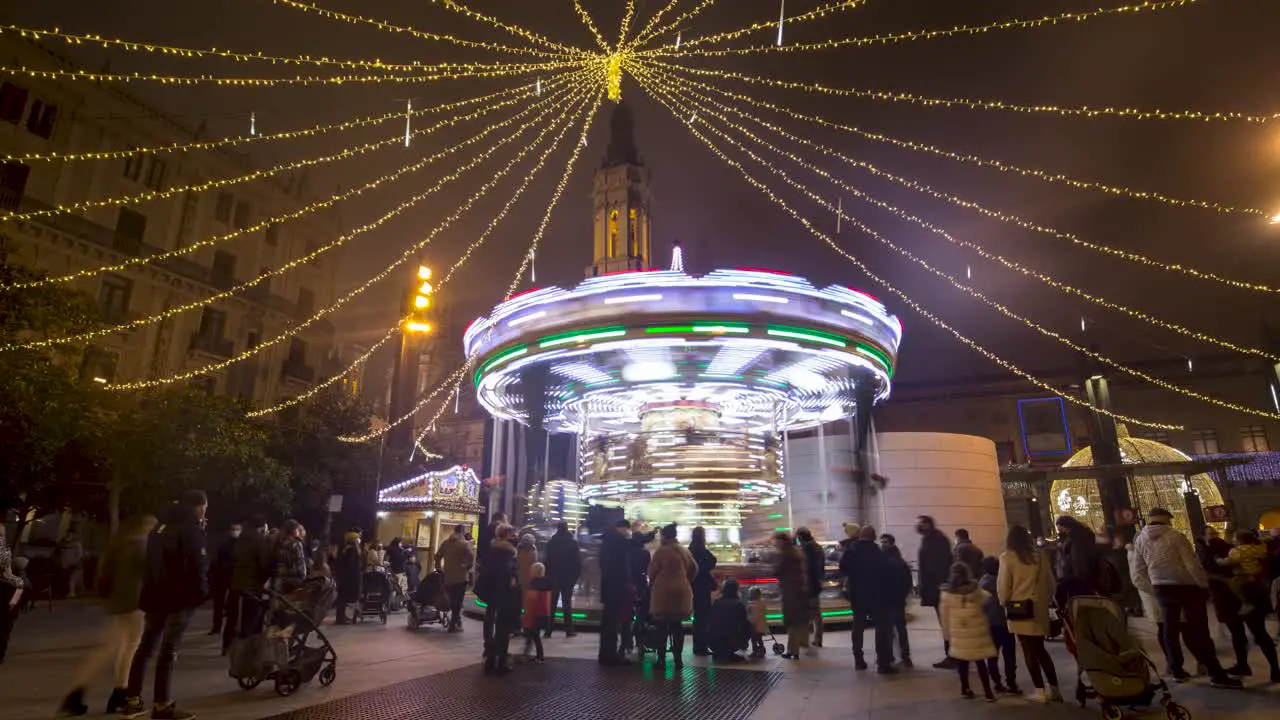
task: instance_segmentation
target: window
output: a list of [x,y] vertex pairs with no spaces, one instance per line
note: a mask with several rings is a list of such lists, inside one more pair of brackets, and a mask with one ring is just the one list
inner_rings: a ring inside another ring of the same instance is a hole
[[234,207],[234,226],[238,229],[242,229],[250,225],[252,221],[252,209],[249,203],[244,201],[237,201]]
[[29,94],[27,89],[9,82],[4,82],[0,87],[0,119],[16,125],[21,122],[26,106]]
[[619,231],[618,224],[618,212],[614,210],[609,214],[608,243],[606,257],[614,257],[617,250],[617,243]]
[[125,160],[123,172],[123,176],[134,182],[138,182],[142,176],[142,171],[146,158],[142,155],[129,155]]
[[185,247],[189,243],[194,230],[199,203],[199,194],[187,191],[184,196],[180,223],[177,240],[177,248]]
[[114,380],[117,372],[118,354],[96,347],[90,347],[85,352],[81,369],[81,376],[84,381],[104,384]]
[[1167,430],[1151,429],[1146,429],[1137,433],[1137,437],[1165,444],[1169,444],[1170,440],[1169,432]]
[[51,137],[57,114],[57,106],[49,104],[39,100],[34,100],[27,120],[27,129],[32,133],[47,140]]
[[30,173],[30,167],[22,163],[14,162],[4,162],[0,167],[0,207],[8,209],[17,209],[21,202]]
[[1269,451],[1269,444],[1264,426],[1258,425],[1249,425],[1241,428],[1241,437],[1242,451],[1247,452],[1265,452]]
[[304,287],[300,287],[298,291],[297,302],[297,310],[300,316],[305,316],[310,315],[314,310],[314,293],[308,288]]
[[305,365],[307,352],[307,343],[294,337],[291,341],[288,354],[287,363],[292,366],[300,366]]
[[1191,454],[1196,455],[1215,454],[1220,452],[1216,430],[1211,429],[1191,430]]
[[265,232],[265,240],[266,244],[273,247],[278,244],[279,234],[279,228],[277,224],[273,223],[266,227]]
[[145,215],[127,208],[120,208],[112,246],[118,250],[134,255],[138,254],[142,246],[146,228],[147,220]]
[[218,192],[214,213],[215,220],[220,222],[229,224],[231,220],[234,203],[234,198],[230,193],[224,192]]
[[226,321],[226,314],[222,311],[211,308],[205,308],[202,313],[198,333],[203,338],[214,340],[219,340],[224,337]]
[[637,218],[637,210],[633,208],[629,210],[628,228],[629,232],[630,253],[631,257],[638,258],[641,256],[640,245],[640,241]]
[[1017,464],[1016,445],[1014,441],[1010,440],[996,442],[997,459],[999,467],[1003,467]]
[[114,274],[107,274],[103,276],[99,294],[99,308],[105,320],[115,323],[124,321],[127,317],[133,283],[130,279]]
[[162,189],[166,167],[165,163],[160,159],[152,157],[148,159],[148,163],[144,183],[148,187],[154,190],[158,190]]
[[228,251],[219,250],[214,253],[212,272],[212,283],[218,287],[226,287],[234,284],[234,279],[236,260],[236,256]]

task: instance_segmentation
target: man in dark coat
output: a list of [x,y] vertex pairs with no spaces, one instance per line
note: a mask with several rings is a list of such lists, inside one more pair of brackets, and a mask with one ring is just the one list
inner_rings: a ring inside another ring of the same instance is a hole
[[[652,530],[646,533],[633,530],[629,543],[629,562],[630,584],[634,597],[634,612],[636,617],[649,618],[650,590],[648,579],[648,571],[651,558],[651,554],[647,546],[653,542],[659,530]],[[633,635],[634,623],[622,623],[620,630],[621,635],[620,654],[624,655],[633,651],[636,639]]]
[[984,571],[982,565],[984,553],[971,539],[968,529],[961,528],[956,530],[954,534],[956,540],[953,551],[954,561],[965,564],[969,569],[973,578],[982,578]]
[[709,656],[711,652],[708,646],[707,630],[709,626],[712,602],[711,598],[716,586],[716,581],[712,572],[716,566],[718,560],[707,547],[705,528],[698,526],[693,529],[688,549],[697,565],[697,573],[692,582],[694,623],[693,630],[693,654],[699,656]]
[[807,587],[810,599],[810,610],[813,628],[812,646],[822,647],[823,633],[823,626],[820,597],[826,574],[825,554],[808,528],[802,527],[797,530],[797,538],[806,562],[806,573]]
[[494,625],[490,634],[485,635],[485,674],[505,674],[510,672],[509,657],[509,640],[520,624],[521,596],[516,574],[516,548],[513,543],[514,529],[504,523],[496,528],[486,556],[485,563],[476,584],[476,593],[487,605],[487,611],[492,613]]
[[[553,620],[558,601],[563,613],[566,638],[576,636],[572,619],[573,608],[572,603],[574,589],[581,575],[581,558],[579,544],[570,531],[567,523],[560,522],[555,533],[548,542],[546,549],[546,577],[551,585],[551,619]],[[545,637],[551,637],[553,623],[548,621],[545,632]]]
[[[916,529],[921,536],[918,558],[919,588],[921,606],[934,608],[936,613],[940,613],[941,587],[948,580],[953,555],[951,545],[946,536],[938,530],[932,516],[919,516]],[[933,666],[940,669],[954,669],[954,661],[948,656]],[[949,642],[944,642],[944,646],[949,653]]]
[[243,531],[240,523],[233,523],[228,529],[227,533],[218,543],[214,550],[209,572],[209,582],[213,611],[213,626],[208,635],[217,635],[221,633],[229,594],[231,577],[233,572],[233,549],[236,541]]
[[261,630],[264,613],[258,598],[271,574],[271,546],[267,538],[268,528],[266,521],[255,517],[247,523],[247,531],[240,535],[232,549],[232,573],[228,598],[227,615],[224,622],[222,652],[226,654],[235,638],[257,634]]
[[360,544],[360,530],[354,528],[344,536],[344,546],[338,553],[333,570],[333,576],[337,586],[336,609],[336,624],[345,625],[351,622],[347,609],[352,604],[358,604],[362,589],[363,575],[363,554]]
[[630,662],[618,653],[619,639],[619,627],[625,611],[630,615],[627,605],[633,591],[630,584],[629,539],[631,527],[629,520],[617,520],[615,527],[602,535],[599,561],[600,567],[600,591],[602,606],[602,615],[599,636],[598,661],[605,665],[624,665]]
[[852,634],[852,649],[857,670],[867,670],[863,649],[868,616],[879,618],[875,624],[875,637],[878,671],[883,674],[893,673],[893,623],[888,620],[888,603],[892,575],[887,559],[878,547],[876,530],[870,526],[863,526],[859,537],[841,557],[840,573],[846,580],[846,592],[853,613]]
[[151,716],[157,720],[187,720],[194,716],[177,708],[170,696],[171,675],[182,638],[194,611],[208,596],[208,559],[202,522],[207,508],[207,499],[202,491],[192,490],[184,494],[180,502],[167,508],[147,539],[147,556],[139,607],[144,613],[144,629],[130,668],[127,696],[122,717],[137,717],[143,714],[142,687],[149,661],[159,649],[155,673],[154,704]]

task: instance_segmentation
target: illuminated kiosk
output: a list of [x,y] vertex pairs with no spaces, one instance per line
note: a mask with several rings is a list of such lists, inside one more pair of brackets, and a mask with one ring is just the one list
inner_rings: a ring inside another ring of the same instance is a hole
[[[744,564],[741,531],[744,513],[786,501],[782,433],[853,415],[858,395],[875,402],[887,396],[902,331],[900,322],[874,297],[844,286],[815,287],[803,278],[765,270],[719,270],[697,278],[677,270],[632,271],[589,278],[573,289],[543,288],[515,296],[474,322],[464,334],[465,351],[475,362],[474,381],[479,401],[494,417],[578,435],[581,496],[591,504],[620,507],[628,518],[653,527],[676,521],[686,541],[693,526],[704,525],[724,574],[751,579],[769,574],[770,564]],[[584,570],[582,608],[592,608],[593,581],[589,561]]]
[[380,490],[378,494],[377,541],[385,545],[397,536],[418,551],[421,568],[432,568],[434,551],[458,524],[467,526],[475,537],[483,509],[479,503],[480,481],[475,472],[467,466],[458,465],[442,471],[427,472]]

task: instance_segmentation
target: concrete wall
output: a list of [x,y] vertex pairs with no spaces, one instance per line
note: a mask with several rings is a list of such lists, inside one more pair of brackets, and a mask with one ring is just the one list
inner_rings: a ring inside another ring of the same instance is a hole
[[960,527],[968,528],[975,542],[991,555],[1003,548],[1007,524],[1005,506],[1001,490],[994,442],[981,437],[942,433],[882,433],[878,434],[879,472],[890,480],[885,490],[869,497],[868,507],[863,511],[856,509],[857,497],[847,472],[852,465],[847,434],[829,435],[822,440],[827,472],[823,478],[818,437],[789,441],[787,464],[787,478],[792,526],[807,526],[820,538],[836,539],[843,538],[842,521],[851,520],[875,525],[880,532],[894,533],[908,560],[915,561],[919,538],[914,529],[917,515],[932,515],[947,534]]

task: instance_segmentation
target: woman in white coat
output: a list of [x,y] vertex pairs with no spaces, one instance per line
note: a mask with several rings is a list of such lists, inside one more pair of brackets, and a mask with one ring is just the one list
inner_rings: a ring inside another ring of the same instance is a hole
[[1021,525],[1013,525],[1007,535],[1007,550],[1000,555],[997,588],[999,601],[1006,611],[1008,629],[1018,638],[1028,670],[1041,701],[1062,701],[1055,666],[1045,646],[1045,641],[1050,629],[1049,607],[1055,594],[1055,582],[1049,558],[1036,549],[1029,532]]

